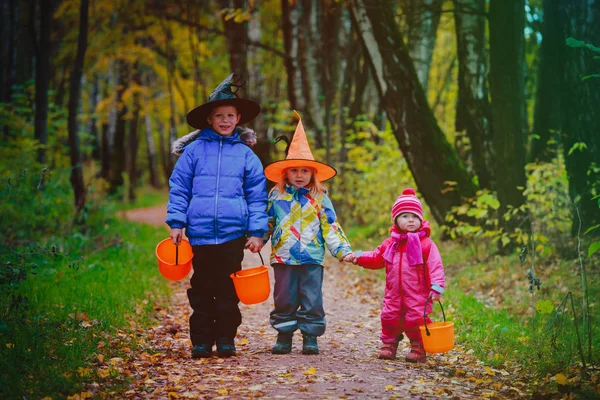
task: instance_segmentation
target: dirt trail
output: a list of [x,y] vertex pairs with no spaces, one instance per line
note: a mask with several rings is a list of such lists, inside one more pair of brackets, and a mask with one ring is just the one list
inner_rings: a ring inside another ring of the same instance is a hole
[[[493,399],[526,398],[526,389],[510,372],[485,367],[460,346],[460,332],[456,333],[457,345],[449,353],[428,355],[428,363],[423,365],[406,364],[402,358],[409,346],[406,339],[400,344],[398,360],[384,361],[377,358],[379,347],[379,314],[384,283],[375,279],[375,273],[358,275],[358,267],[341,263],[330,257],[326,262],[324,285],[325,309],[327,313],[327,332],[319,339],[320,355],[301,355],[301,335],[296,332],[292,355],[271,355],[270,350],[277,334],[268,323],[269,312],[273,305],[272,297],[258,305],[241,305],[243,320],[236,339],[238,356],[227,359],[191,359],[188,324],[190,310],[185,292],[189,284],[188,279],[173,284],[175,289],[172,309],[161,311],[161,324],[147,331],[146,346],[135,354],[135,380],[124,396],[133,399],[198,398],[202,399],[257,398],[323,399],[344,398],[352,399],[405,398],[434,399],[442,398],[465,399],[489,398]],[[163,226],[165,206],[127,212],[126,219]],[[244,261],[244,269],[261,264],[258,255],[247,252]],[[269,249],[265,248],[261,251],[267,264]]]

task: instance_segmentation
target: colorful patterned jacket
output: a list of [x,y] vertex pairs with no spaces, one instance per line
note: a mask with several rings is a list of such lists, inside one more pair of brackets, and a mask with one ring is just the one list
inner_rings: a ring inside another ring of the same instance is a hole
[[313,264],[323,265],[326,244],[331,254],[340,260],[347,254],[353,251],[337,219],[333,205],[326,193],[319,198],[313,198],[307,188],[298,188],[287,185],[285,193],[280,193],[277,188],[273,189],[269,196],[267,212],[269,219],[269,226],[273,229],[271,237],[272,250],[271,255],[271,264],[276,263],[292,265]]

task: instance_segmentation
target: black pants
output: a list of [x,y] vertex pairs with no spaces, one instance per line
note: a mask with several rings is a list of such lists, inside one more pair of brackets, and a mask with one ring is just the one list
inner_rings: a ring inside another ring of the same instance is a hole
[[193,246],[194,257],[192,261],[194,270],[191,280],[191,287],[187,292],[189,301],[193,312],[190,318],[190,334],[192,345],[212,344],[220,338],[234,339],[237,333],[237,328],[241,323],[241,313],[238,306],[239,300],[237,296],[233,282],[230,276],[233,272],[241,270],[241,266],[246,239],[242,237],[219,245],[209,245]]

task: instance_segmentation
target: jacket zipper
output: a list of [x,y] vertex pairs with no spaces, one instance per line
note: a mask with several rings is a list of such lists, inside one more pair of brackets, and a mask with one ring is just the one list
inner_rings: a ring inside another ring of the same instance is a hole
[[218,198],[220,178],[221,157],[222,151],[223,140],[221,139],[220,139],[218,159],[217,179],[216,186],[215,200],[214,217],[215,239],[215,244],[219,244],[218,235],[218,224],[217,220],[218,202]]

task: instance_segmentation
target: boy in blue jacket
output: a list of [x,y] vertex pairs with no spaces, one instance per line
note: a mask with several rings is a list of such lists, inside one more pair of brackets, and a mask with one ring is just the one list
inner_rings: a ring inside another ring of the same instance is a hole
[[184,228],[193,250],[194,256],[192,262],[194,271],[187,294],[193,312],[190,318],[190,334],[193,358],[209,358],[216,342],[218,357],[229,357],[235,355],[234,339],[241,321],[238,299],[230,274],[241,269],[244,247],[256,253],[263,247],[262,237],[268,228],[266,211],[267,201],[266,181],[261,162],[241,136],[242,130],[236,125],[250,122],[260,113],[260,106],[251,100],[239,98],[230,89],[236,84],[231,73],[211,94],[208,102],[190,111],[187,116],[187,123],[198,130],[174,143],[174,152],[182,154],[175,166],[169,181],[170,189],[166,223],[171,227],[170,236],[176,245],[180,243]]

